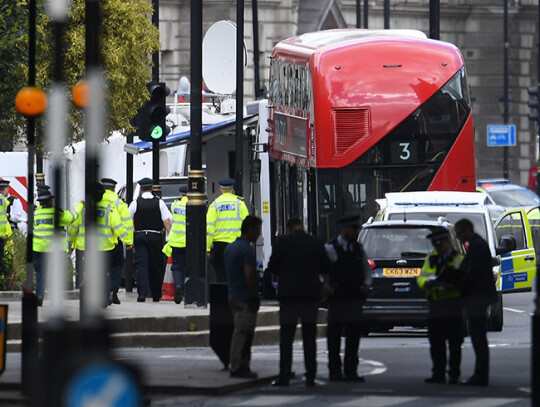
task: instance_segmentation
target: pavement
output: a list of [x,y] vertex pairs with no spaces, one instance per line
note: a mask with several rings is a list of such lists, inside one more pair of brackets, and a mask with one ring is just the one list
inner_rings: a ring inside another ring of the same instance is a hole
[[[209,346],[209,331],[210,307],[187,306],[169,301],[153,302],[151,298],[143,303],[137,303],[137,292],[127,293],[122,289],[119,293],[120,305],[111,305],[103,311],[103,316],[108,322],[113,349],[111,353],[115,360],[127,361],[141,372],[141,386],[144,394],[222,394],[270,382],[276,375],[278,366],[255,362],[253,368],[260,376],[256,379],[231,378],[216,354]],[[6,369],[0,376],[0,400],[25,405],[25,399],[20,396],[21,372],[21,324],[22,294],[0,292],[0,304],[8,304],[7,350]],[[277,324],[279,305],[274,301],[264,301],[259,311],[258,326],[254,345],[278,344],[279,332]],[[79,321],[79,306],[78,291],[66,293],[61,317],[67,321]],[[43,306],[38,308],[38,319],[41,329],[48,326],[53,313],[46,294]],[[158,357],[160,363],[154,363]]]

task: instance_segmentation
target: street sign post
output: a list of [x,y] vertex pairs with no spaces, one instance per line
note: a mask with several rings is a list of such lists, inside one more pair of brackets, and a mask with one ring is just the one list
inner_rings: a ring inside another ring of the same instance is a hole
[[503,146],[516,146],[516,126],[509,124],[493,124],[487,126],[487,142],[488,146]]

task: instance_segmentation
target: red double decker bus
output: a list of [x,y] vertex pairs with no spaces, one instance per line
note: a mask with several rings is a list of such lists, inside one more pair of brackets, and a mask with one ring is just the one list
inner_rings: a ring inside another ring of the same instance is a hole
[[467,78],[462,55],[453,44],[427,39],[421,31],[338,29],[304,34],[278,43],[272,53],[270,69],[269,127],[270,176],[273,233],[283,233],[286,220],[290,215],[305,218],[307,229],[325,239],[335,236],[335,220],[342,215],[357,214],[364,220],[376,213],[375,199],[383,197],[386,192],[434,190],[475,191],[475,172],[473,124]]

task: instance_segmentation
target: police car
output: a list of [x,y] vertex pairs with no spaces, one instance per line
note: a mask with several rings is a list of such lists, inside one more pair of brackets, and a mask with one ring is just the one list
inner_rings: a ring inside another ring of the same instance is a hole
[[[487,241],[496,264],[493,269],[497,279],[497,288],[499,292],[499,302],[492,306],[490,321],[491,329],[501,331],[503,324],[503,303],[502,292],[530,291],[536,272],[536,251],[530,224],[539,224],[534,229],[540,230],[540,219],[535,222],[534,217],[540,214],[532,209],[514,209],[504,212],[493,225],[489,208],[486,204],[485,194],[476,192],[434,191],[420,192],[387,193],[384,199],[376,200],[381,208],[375,218],[379,220],[395,220],[399,219],[414,220],[435,220],[442,216],[446,218],[452,224],[463,218],[467,218],[473,223],[475,231]],[[503,254],[501,243],[503,236],[510,236],[515,240],[516,246],[510,251]],[[540,249],[540,242],[536,247]]]
[[385,221],[369,221],[363,226],[359,236],[359,241],[363,246],[372,268],[372,291],[363,306],[366,330],[373,331],[387,330],[397,326],[405,326],[422,327],[426,326],[428,311],[428,304],[425,293],[416,285],[416,278],[420,275],[421,269],[426,257],[433,251],[433,246],[427,236],[434,232],[441,231],[448,231],[453,249],[464,255],[465,251],[455,235],[452,225],[441,217],[437,220],[411,220],[405,219]]

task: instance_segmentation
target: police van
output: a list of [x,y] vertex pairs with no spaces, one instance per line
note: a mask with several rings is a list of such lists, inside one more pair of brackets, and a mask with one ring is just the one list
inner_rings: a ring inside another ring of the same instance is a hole
[[[497,278],[498,302],[492,306],[490,320],[491,330],[502,331],[503,319],[503,308],[502,293],[522,291],[530,291],[536,272],[536,259],[535,244],[531,230],[531,223],[535,225],[534,229],[540,242],[540,212],[538,208],[524,209],[515,209],[504,212],[493,224],[489,208],[485,204],[485,195],[477,192],[435,191],[421,192],[387,193],[384,199],[377,200],[380,209],[374,220],[436,220],[441,216],[453,224],[463,218],[467,218],[473,223],[475,232],[484,238],[489,245],[494,261],[493,271]],[[515,244],[514,248],[504,250],[501,244],[510,241]],[[514,239],[507,239],[510,235]],[[540,243],[536,247],[540,248]]]

